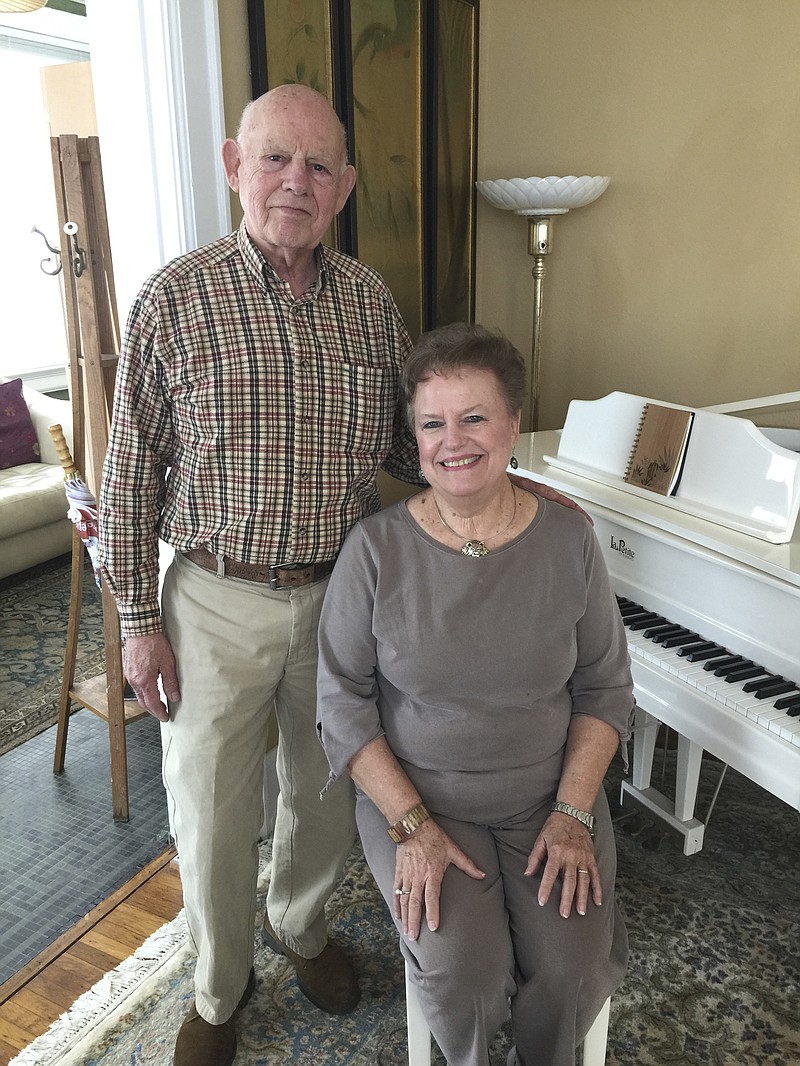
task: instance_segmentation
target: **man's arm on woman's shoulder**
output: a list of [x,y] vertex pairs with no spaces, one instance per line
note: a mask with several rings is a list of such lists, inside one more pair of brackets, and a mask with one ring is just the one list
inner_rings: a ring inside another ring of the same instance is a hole
[[593,526],[593,521],[586,511],[573,500],[547,485],[520,476],[520,475],[509,475],[513,484],[522,489],[530,492],[534,492],[548,500],[579,511]]

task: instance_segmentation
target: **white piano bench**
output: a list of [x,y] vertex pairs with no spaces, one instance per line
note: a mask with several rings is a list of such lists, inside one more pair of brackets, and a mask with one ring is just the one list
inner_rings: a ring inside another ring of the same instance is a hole
[[[415,985],[411,982],[408,963],[405,969],[408,1056],[409,1066],[431,1066],[431,1033],[423,1014],[419,1001]],[[578,1051],[577,1061],[580,1066],[604,1066],[606,1059],[607,1041],[611,1001],[609,997],[602,1007]]]

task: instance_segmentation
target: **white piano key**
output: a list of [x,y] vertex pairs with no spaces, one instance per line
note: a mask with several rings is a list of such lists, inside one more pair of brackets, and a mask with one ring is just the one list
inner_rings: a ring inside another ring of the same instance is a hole
[[693,666],[693,668],[687,671],[684,676],[684,680],[695,688],[704,689],[708,682],[709,677],[714,677],[713,673],[706,671],[700,666]]
[[776,732],[786,740],[793,742],[795,737],[800,735],[800,723],[797,718],[793,718],[788,715],[778,719],[774,719],[768,724],[771,731]]
[[769,729],[769,722],[775,719],[781,718],[786,716],[786,712],[775,708],[772,706],[763,707],[763,703],[761,707],[754,707],[749,710],[747,716],[765,727]]
[[749,710],[763,705],[762,701],[758,701],[754,694],[741,692],[741,694],[731,693],[726,695],[725,702],[736,712],[747,716]]

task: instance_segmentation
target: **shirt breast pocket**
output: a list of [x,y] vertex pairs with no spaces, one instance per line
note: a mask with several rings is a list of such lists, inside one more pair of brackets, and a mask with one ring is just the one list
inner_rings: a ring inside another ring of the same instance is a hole
[[392,443],[394,415],[397,401],[398,373],[393,368],[364,366],[353,364],[340,364],[335,375],[335,385],[330,396],[333,421],[332,429],[334,437],[343,442],[345,451],[354,456],[374,456],[387,453]]

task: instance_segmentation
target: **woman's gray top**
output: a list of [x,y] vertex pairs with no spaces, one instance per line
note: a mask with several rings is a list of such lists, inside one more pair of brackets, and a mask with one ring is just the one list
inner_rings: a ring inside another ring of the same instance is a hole
[[589,521],[576,511],[540,498],[537,516],[519,537],[482,558],[470,558],[434,540],[417,525],[403,502],[359,522],[347,538],[326,592],[319,633],[318,728],[331,768],[331,779],[346,773],[348,763],[361,748],[382,735],[431,809],[455,818],[491,823],[555,798],[571,716],[588,715],[612,724],[624,742],[629,737],[634,705],[630,667],[624,631],[601,552]]

